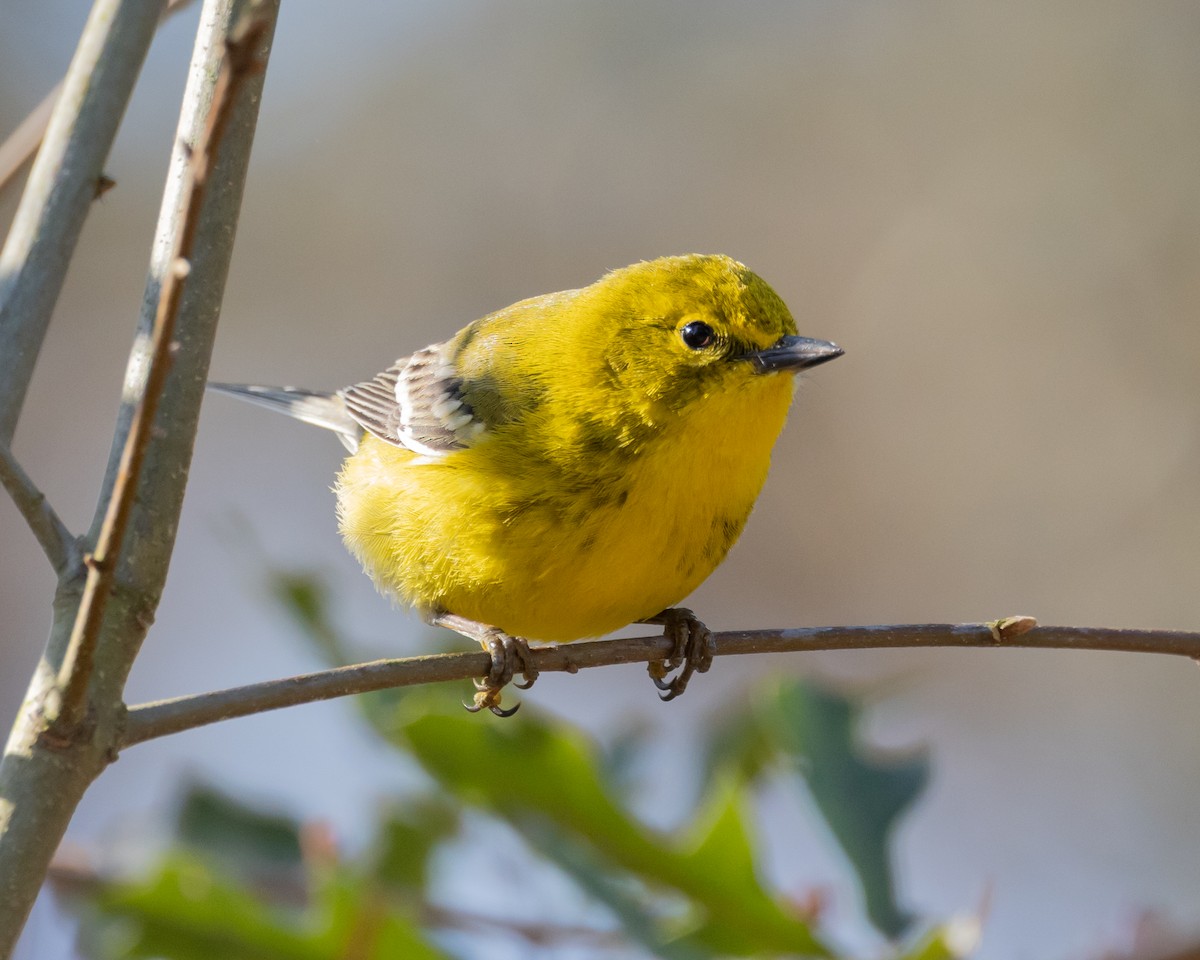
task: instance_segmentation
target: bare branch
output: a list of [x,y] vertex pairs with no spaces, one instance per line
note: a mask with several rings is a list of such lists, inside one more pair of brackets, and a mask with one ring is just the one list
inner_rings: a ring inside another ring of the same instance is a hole
[[485,935],[505,934],[519,938],[533,945],[545,947],[562,946],[614,949],[630,943],[620,930],[606,930],[580,925],[561,925],[542,923],[528,923],[465,910],[427,903],[420,906],[420,917],[429,926]]
[[173,357],[172,339],[184,285],[191,269],[190,260],[209,176],[243,81],[261,68],[254,57],[268,22],[259,18],[247,24],[239,37],[230,39],[214,91],[207,126],[192,149],[184,205],[178,224],[170,264],[159,292],[158,306],[150,338],[148,369],[125,442],[117,474],[94,551],[84,558],[88,569],[84,591],[60,674],[63,697],[56,733],[68,730],[80,721],[84,713],[95,648],[141,474],[155,415]]
[[[987,647],[1090,650],[1172,654],[1200,659],[1200,633],[1068,627],[1036,627],[1030,617],[1017,617],[983,623],[829,627],[713,633],[716,656],[829,650],[928,647]],[[216,722],[300,704],[386,689],[485,676],[491,664],[491,656],[483,651],[375,661],[213,692],[130,707],[122,743],[123,747]],[[672,641],[659,636],[532,646],[533,663],[540,672],[576,672],[580,669],[617,664],[658,661],[671,653]]]
[[4,189],[36,152],[42,142],[54,108],[64,87],[61,79],[0,145],[0,192]]
[[[64,81],[60,80],[0,145],[0,191],[4,190],[36,152],[43,141],[55,105],[63,89]],[[170,0],[158,24],[165,23],[170,16],[188,6],[194,0]]]
[[21,467],[8,446],[0,441],[0,482],[8,492],[44,551],[56,572],[61,576],[74,567],[80,559],[76,538],[64,524],[43,493]]
[[98,181],[166,0],[96,0],[52,113],[46,133],[0,257],[0,356],[5,357],[5,377],[0,380],[0,441],[11,442],[36,361],[76,243],[96,191]]
[[[82,587],[79,576],[66,578],[55,595],[55,618],[40,666],[32,678],[0,763],[0,958],[10,954],[43,880],[49,862],[84,791],[115,757],[125,711],[121,693],[161,594],[178,525],[206,375],[233,244],[262,91],[261,71],[243,85],[205,200],[172,348],[178,344],[146,455],[107,610],[94,652],[96,663],[88,692],[86,721],[67,731],[53,722],[61,713],[61,684]],[[98,511],[85,543],[97,543],[122,461],[136,400],[148,367],[146,356],[161,288],[171,267],[190,143],[197,143],[207,122],[226,38],[244,5],[238,0],[207,0],[202,11],[151,260],[151,268],[117,426]],[[29,333],[0,328],[0,353],[10,371],[9,339]],[[257,0],[254,10],[274,25],[279,0]],[[8,413],[7,401],[19,406],[23,388],[0,395],[0,412]],[[271,47],[268,28],[256,56],[264,61]],[[109,54],[128,58],[129,51],[115,48]],[[47,137],[47,146],[55,136],[56,118]],[[106,0],[96,0],[100,8],[114,6]],[[68,247],[57,266],[64,270]],[[90,82],[101,83],[102,70]],[[129,7],[140,0],[120,0]],[[103,101],[90,109],[107,109]],[[83,125],[94,131],[94,119]]]

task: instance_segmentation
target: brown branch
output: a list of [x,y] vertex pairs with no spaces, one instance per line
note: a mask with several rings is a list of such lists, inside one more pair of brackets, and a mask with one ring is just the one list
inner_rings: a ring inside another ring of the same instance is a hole
[[[0,192],[4,189],[34,155],[42,143],[52,113],[64,86],[64,81],[60,80],[0,145]],[[172,15],[190,4],[193,0],[171,0],[159,22],[160,26]]]
[[62,576],[80,560],[76,539],[47,500],[44,493],[36,486],[17,461],[8,445],[0,441],[0,483],[7,491],[41,546],[56,572]]
[[[244,82],[206,197],[174,339],[179,345],[162,398],[101,632],[94,650],[85,722],[66,732],[55,722],[62,712],[61,668],[69,647],[86,572],[74,574],[60,584],[54,599],[54,620],[39,669],[31,677],[0,766],[0,958],[11,954],[69,820],[92,782],[114,760],[125,713],[122,691],[159,599],[177,530],[207,368],[228,271],[263,87],[261,71]],[[29,179],[21,209],[26,210],[22,243],[12,248],[13,232],[0,258],[0,265],[19,267],[20,276],[0,275],[0,353],[5,368],[0,380],[0,436],[10,436],[65,265],[73,249],[78,222],[66,231],[57,222],[93,200],[114,111],[124,110],[124,93],[113,88],[117,73],[124,85],[135,75],[165,0],[96,0],[80,49],[93,52],[100,33],[110,40],[92,59],[77,54],[67,85]],[[199,141],[208,121],[226,42],[246,5],[242,0],[208,0],[200,17],[151,256],[150,272],[98,511],[85,544],[98,542],[147,368],[147,353],[164,276],[168,274],[189,181],[190,145]],[[257,53],[265,64],[279,0],[254,0],[254,11],[270,22]],[[78,85],[82,101],[70,94]]]
[[0,190],[1,192],[33,156],[41,145],[53,111],[64,86],[61,79],[0,145]]
[[543,946],[571,946],[612,949],[628,944],[629,940],[618,930],[605,930],[579,925],[562,925],[525,922],[431,904],[424,904],[420,909],[421,920],[429,926],[487,935],[506,934],[522,939],[532,945]]
[[158,406],[174,354],[173,333],[203,205],[204,196],[219,146],[237,100],[238,89],[246,78],[261,69],[254,56],[268,23],[260,18],[249,21],[227,43],[206,126],[191,150],[185,176],[190,178],[170,258],[163,278],[150,339],[148,368],[122,452],[119,466],[94,551],[83,558],[88,570],[83,594],[59,675],[62,703],[53,733],[64,737],[77,727],[85,715],[95,649],[108,600],[113,588],[117,563],[128,525]]
[[44,136],[0,252],[0,354],[4,359],[4,376],[0,378],[0,439],[11,443],[55,305],[65,280],[65,265],[70,261],[96,194],[98,182],[166,0],[95,0],[45,129]]
[[[713,633],[716,656],[828,650],[928,647],[971,647],[1092,650],[1171,654],[1200,659],[1200,633],[1186,632],[1069,627],[1037,627],[1030,617],[1015,617],[983,623],[826,627]],[[483,651],[381,660],[130,707],[122,747],[216,722],[290,706],[384,689],[475,678],[487,674],[492,658]],[[671,654],[671,640],[657,636],[533,646],[533,663],[540,672],[576,672],[580,669],[614,664],[658,661]]]

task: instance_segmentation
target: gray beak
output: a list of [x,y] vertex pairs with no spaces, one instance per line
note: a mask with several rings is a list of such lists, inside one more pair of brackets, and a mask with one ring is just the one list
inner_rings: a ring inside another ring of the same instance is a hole
[[756,373],[767,373],[787,370],[796,371],[821,364],[840,356],[845,352],[836,344],[828,341],[798,336],[784,336],[772,347],[745,355],[754,363]]

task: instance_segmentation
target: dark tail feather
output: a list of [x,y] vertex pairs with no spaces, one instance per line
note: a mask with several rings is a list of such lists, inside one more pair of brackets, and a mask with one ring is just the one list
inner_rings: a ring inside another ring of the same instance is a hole
[[207,388],[284,414],[302,421],[335,432],[344,445],[352,452],[357,450],[362,428],[349,414],[341,397],[335,394],[298,388],[209,382]]

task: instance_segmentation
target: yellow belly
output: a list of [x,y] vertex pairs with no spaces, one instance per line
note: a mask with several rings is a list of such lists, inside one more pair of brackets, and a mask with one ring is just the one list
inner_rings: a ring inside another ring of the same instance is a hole
[[791,394],[791,376],[765,377],[751,389],[705,400],[705,417],[689,418],[694,428],[663,436],[649,451],[586,478],[569,480],[546,463],[529,461],[515,468],[490,439],[440,459],[424,458],[371,437],[346,462],[336,484],[341,528],[347,545],[381,589],[424,611],[449,611],[534,640],[565,641],[600,635],[680,602],[712,572],[738,537],[766,476],[771,448],[783,424]]

